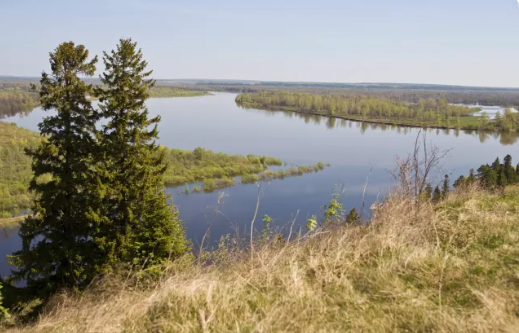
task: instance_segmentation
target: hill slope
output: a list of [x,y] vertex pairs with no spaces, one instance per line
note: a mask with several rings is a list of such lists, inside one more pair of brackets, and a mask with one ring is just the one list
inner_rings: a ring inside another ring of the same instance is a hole
[[436,206],[424,203],[418,211],[407,199],[394,196],[378,207],[369,226],[340,226],[305,236],[295,242],[278,241],[255,250],[252,263],[250,253],[221,251],[213,255],[213,264],[203,266],[191,264],[189,259],[177,262],[153,289],[137,290],[108,284],[89,292],[79,301],[69,297],[56,298],[56,306],[40,319],[36,326],[14,329],[9,332],[336,332],[340,331],[373,332],[417,331],[422,332],[481,332],[516,331],[519,325],[519,192],[510,191],[503,195],[473,191],[469,193],[451,195],[446,201]]

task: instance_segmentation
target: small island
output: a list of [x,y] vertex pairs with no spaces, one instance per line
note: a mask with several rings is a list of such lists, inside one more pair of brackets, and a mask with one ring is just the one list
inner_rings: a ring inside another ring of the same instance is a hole
[[405,102],[390,98],[375,96],[343,96],[339,94],[325,94],[278,91],[273,92],[265,91],[254,93],[244,93],[237,96],[236,101],[237,105],[247,108],[254,108],[270,110],[289,111],[374,123],[429,128],[477,130],[487,130],[517,132],[519,128],[519,118],[517,113],[513,113],[511,109],[507,109],[503,115],[498,114],[494,120],[485,115],[479,116],[472,115],[482,109],[449,104],[446,98],[436,99],[432,98],[422,99],[417,103]]
[[168,86],[155,86],[149,90],[150,98],[162,98],[185,97],[189,97],[208,96],[213,94],[206,91],[187,90],[180,88]]

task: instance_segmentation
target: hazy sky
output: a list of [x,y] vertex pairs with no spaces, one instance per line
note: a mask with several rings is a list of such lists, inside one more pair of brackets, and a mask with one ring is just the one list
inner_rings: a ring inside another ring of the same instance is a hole
[[519,8],[517,0],[247,0],[90,0],[86,1],[56,0],[0,0],[0,75],[38,76],[42,70],[48,70],[48,53],[61,42],[71,40],[85,45],[94,55],[112,49],[121,37],[131,37],[140,44],[156,78],[254,79],[261,80],[349,82],[407,82],[519,87]]

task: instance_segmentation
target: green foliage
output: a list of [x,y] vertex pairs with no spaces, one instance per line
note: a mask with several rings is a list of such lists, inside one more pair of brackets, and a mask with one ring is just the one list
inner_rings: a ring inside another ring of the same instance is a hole
[[442,192],[438,186],[436,186],[433,193],[433,197],[432,198],[434,202],[438,202],[441,201],[442,197],[443,197]]
[[17,127],[15,124],[0,122],[0,171],[0,205],[0,218],[9,218],[20,214],[30,209],[31,201],[34,199],[29,191],[29,184],[32,177],[31,162],[31,157],[25,154],[25,149],[29,149],[34,150],[40,143],[40,136],[36,133]]
[[[88,52],[84,46],[68,42],[60,45],[50,54],[51,74],[43,73],[41,79],[40,100],[43,110],[57,109],[57,114],[44,119],[40,125],[40,131],[46,137],[36,149],[28,151],[32,159],[33,176],[29,188],[36,193],[33,208],[34,213],[22,222],[19,233],[22,240],[22,249],[14,253],[10,260],[18,269],[11,274],[14,281],[25,281],[25,287],[21,297],[38,297],[45,299],[60,288],[82,289],[90,282],[92,277],[98,273],[97,262],[98,258],[91,252],[94,247],[93,226],[98,224],[99,195],[102,190],[94,173],[94,156],[97,146],[96,142],[95,115],[88,98],[93,92],[93,87],[82,80],[78,75],[89,76],[94,75],[97,58],[88,61]],[[47,182],[39,182],[40,177],[51,175],[51,180]]]
[[39,105],[38,94],[27,89],[22,89],[19,87],[10,87],[8,88],[0,89],[0,119],[6,117],[10,117],[20,113],[27,114]]
[[306,226],[309,232],[310,232],[314,231],[317,227],[318,221],[317,223],[317,218],[314,214],[311,218],[307,219],[307,223]]
[[[326,93],[308,93],[281,91],[265,91],[254,93],[246,93],[238,95],[236,99],[237,104],[246,107],[264,108],[270,110],[283,110],[343,118],[355,120],[364,120],[378,123],[397,124],[424,127],[443,127],[448,128],[501,130],[515,133],[519,131],[519,116],[508,108],[504,117],[496,117],[495,121],[490,121],[487,116],[478,117],[472,115],[476,110],[464,106],[450,105],[446,98],[434,98],[420,99],[412,103],[401,101],[400,99],[377,96],[357,95],[353,96],[343,93],[330,94]],[[450,121],[455,118],[456,122]]]
[[236,184],[234,179],[230,178],[221,178],[217,179],[208,179],[203,182],[203,186],[204,192],[209,193],[215,191],[215,190],[233,186]]
[[[208,192],[235,185],[234,177],[241,176],[241,184],[251,184],[260,181],[267,181],[295,176],[300,176],[306,173],[319,171],[330,164],[318,163],[312,166],[302,166],[274,171],[266,169],[270,166],[280,166],[284,163],[280,159],[264,156],[250,155],[246,156],[217,153],[200,148],[190,151],[169,148],[160,146],[157,154],[164,154],[167,167],[163,177],[165,184],[171,186],[181,186],[189,183],[208,182],[204,189]],[[32,196],[29,190],[29,182],[32,177],[31,164],[31,158],[24,153],[25,148],[36,148],[42,139],[38,134],[18,127],[14,124],[0,122],[0,167],[10,172],[0,173],[0,218],[9,218],[30,210]],[[194,193],[200,192],[200,187],[195,187],[189,192]]]
[[346,223],[351,224],[357,223],[360,222],[360,217],[357,212],[356,208],[354,208],[350,210],[350,211],[347,215],[345,221]]
[[339,201],[340,194],[338,193],[337,192],[337,185],[335,185],[333,191],[332,195],[332,199],[329,204],[324,206],[324,211],[325,223],[333,222],[341,219],[345,212],[343,208],[343,206]]
[[149,98],[161,98],[182,97],[186,97],[207,96],[212,94],[206,92],[187,90],[179,88],[174,87],[162,86],[154,86],[149,91]]
[[461,176],[455,181],[454,186],[456,188],[472,184],[478,181],[483,186],[488,189],[492,189],[499,188],[503,189],[508,185],[513,185],[519,183],[519,164],[515,169],[512,163],[512,155],[506,155],[504,159],[504,164],[500,164],[500,159],[498,158],[491,164],[482,165],[477,169],[478,173],[476,176],[472,168],[468,177]]
[[5,309],[2,305],[3,296],[2,298],[2,284],[0,281],[0,323],[4,320],[9,318],[9,314],[6,308]]
[[168,163],[168,167],[164,175],[164,180],[167,185],[180,185],[204,181],[209,179],[228,178],[233,178],[239,176],[248,176],[257,174],[266,170],[268,166],[276,165],[277,166],[282,165],[282,161],[271,157],[250,155],[246,157],[239,155],[230,155],[222,153],[217,153],[201,148],[195,148],[193,152],[176,149],[171,149],[164,147],[160,147],[161,152],[165,155],[165,159]]
[[272,223],[272,219],[270,216],[266,215],[264,215],[262,219],[264,225],[261,232],[261,236],[264,242],[265,240],[265,242],[270,238],[272,231],[271,233],[270,227],[271,221]]
[[465,176],[462,175],[454,182],[453,187],[455,188],[459,188],[465,185],[467,181]]
[[450,185],[449,176],[447,175],[445,175],[442,187],[442,197],[445,198],[449,193],[450,189]]
[[142,53],[130,39],[121,39],[116,50],[104,54],[105,71],[100,78],[105,87],[96,91],[99,100],[100,116],[109,122],[102,128],[100,139],[101,152],[98,156],[98,164],[97,169],[104,187],[102,210],[103,215],[98,224],[95,241],[100,251],[99,255],[103,269],[109,268],[118,262],[126,262],[143,268],[160,264],[166,260],[176,258],[185,253],[189,248],[184,235],[184,229],[176,210],[169,207],[163,186],[165,173],[167,169],[164,152],[155,142],[158,136],[157,126],[161,117],[149,118],[145,103],[149,96],[149,90],[156,82],[149,78],[152,72],[146,70],[147,62],[143,60]]

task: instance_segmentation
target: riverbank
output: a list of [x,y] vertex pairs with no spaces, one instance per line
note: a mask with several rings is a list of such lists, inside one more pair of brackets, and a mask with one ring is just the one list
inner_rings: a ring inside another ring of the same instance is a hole
[[[236,185],[235,177],[241,177],[241,184],[249,184],[259,181],[266,181],[301,175],[322,170],[326,165],[320,162],[314,165],[300,166],[289,166],[280,170],[274,171],[269,170],[269,166],[282,167],[284,163],[281,159],[264,156],[247,155],[247,156],[218,153],[200,148],[190,151],[170,148],[161,146],[161,150],[165,155],[165,159],[168,167],[164,176],[164,182],[169,187],[176,187],[196,183],[203,182],[203,187],[193,186],[190,192],[211,192]],[[27,148],[33,149],[37,147],[41,139],[39,134],[19,127],[14,124],[0,121],[0,218],[9,218],[30,210],[33,198],[29,190],[29,184],[32,177],[31,158],[24,153]]]
[[339,95],[283,92],[260,92],[262,93],[241,94],[236,97],[236,104],[241,107],[267,110],[272,111],[289,111],[303,114],[324,116],[333,118],[365,122],[370,123],[423,128],[474,130],[519,132],[519,118],[517,114],[509,110],[495,119],[485,116],[474,116],[482,109],[456,105],[449,105],[445,99],[432,99],[422,100],[418,103],[401,102],[387,98],[358,96],[351,97]]
[[164,98],[185,97],[189,97],[208,96],[213,95],[206,91],[199,91],[187,90],[174,87],[156,86],[151,88],[149,92],[150,94],[150,98]]
[[159,281],[145,287],[129,287],[128,283],[110,276],[80,297],[60,294],[35,324],[10,328],[6,332],[132,332],[155,331],[215,332],[248,331],[291,332],[314,331],[337,332],[342,331],[369,332],[421,331],[442,332],[484,332],[509,331],[518,326],[519,286],[517,280],[519,244],[519,193],[511,190],[501,194],[470,190],[453,194],[437,205],[424,204],[418,209],[404,197],[393,196],[379,206],[368,225],[342,225],[308,234],[293,233],[290,242],[273,237],[267,242],[257,243],[252,254],[229,243],[207,256],[210,263],[195,264],[189,256],[179,260],[163,273]]
[[[263,107],[260,105],[255,105],[252,103],[240,103],[240,107],[241,106],[245,108],[258,109],[268,111],[291,112],[299,113],[305,115],[322,116],[331,118],[362,122],[372,124],[376,124],[415,128],[445,129],[477,130],[477,128],[472,128],[470,125],[466,128],[459,128],[454,126],[436,125],[432,125],[425,122],[407,122],[383,119],[367,119],[360,116],[350,116],[330,115],[325,112],[314,112],[316,111],[304,112],[299,111],[295,108],[291,107],[281,107],[271,108]],[[474,119],[469,122],[470,124],[475,125]]]

